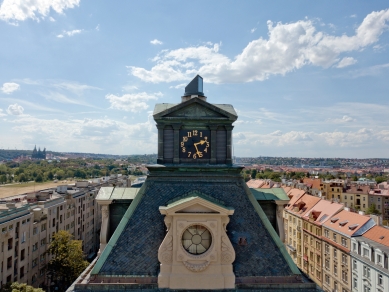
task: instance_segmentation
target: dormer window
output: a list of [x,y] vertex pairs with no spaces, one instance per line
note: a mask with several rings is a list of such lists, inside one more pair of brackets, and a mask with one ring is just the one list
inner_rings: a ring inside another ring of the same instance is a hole
[[349,230],[354,230],[360,225],[358,224],[354,224],[349,226]]
[[340,227],[341,226],[345,226],[348,222],[348,220],[343,220],[345,221],[339,222]]
[[337,222],[339,219],[340,218],[335,217],[337,218],[332,218],[331,221],[333,223]]

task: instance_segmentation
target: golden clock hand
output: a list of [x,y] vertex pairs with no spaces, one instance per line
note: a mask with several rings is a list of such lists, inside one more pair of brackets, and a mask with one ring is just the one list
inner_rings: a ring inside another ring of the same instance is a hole
[[199,151],[196,145],[200,144],[198,143],[194,143],[194,147],[196,148],[196,152],[198,155]]

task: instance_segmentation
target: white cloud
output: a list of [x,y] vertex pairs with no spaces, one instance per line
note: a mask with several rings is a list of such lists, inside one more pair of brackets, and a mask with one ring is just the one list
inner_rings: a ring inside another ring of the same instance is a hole
[[356,70],[353,70],[348,73],[348,76],[355,78],[366,76],[376,76],[382,73],[383,71],[388,69],[389,67],[389,63],[385,63],[387,64],[383,64],[371,66],[369,67]]
[[169,88],[180,89],[185,88],[187,84],[185,83],[181,83],[183,84],[179,84],[174,86],[170,86]]
[[54,22],[56,21],[53,17],[49,17],[49,21]]
[[352,14],[351,16],[350,14],[350,18],[356,18],[358,16],[356,14]]
[[150,117],[146,122],[134,124],[128,124],[122,121],[116,121],[108,118],[92,119],[43,119],[27,115],[23,115],[19,119],[11,121],[11,127],[14,133],[17,133],[19,142],[22,138],[25,144],[30,144],[38,140],[49,149],[54,149],[58,151],[67,151],[95,153],[116,153],[120,154],[147,153],[155,153],[157,145],[155,141],[157,140],[156,128]]
[[100,90],[102,89],[97,87],[70,81],[50,81],[49,79],[49,83],[48,86],[51,86],[57,88],[66,90],[76,94],[79,95],[83,94],[84,91],[89,90]]
[[354,64],[357,63],[357,60],[353,59],[355,58],[349,57],[345,57],[337,64],[336,68],[343,68]]
[[24,111],[24,108],[16,103],[14,104],[9,105],[8,109],[7,110],[8,114],[13,115],[22,115]]
[[257,29],[258,28],[253,28],[249,31],[252,33],[254,33]]
[[108,99],[111,104],[110,108],[115,109],[134,112],[138,112],[146,109],[150,106],[146,102],[150,100],[155,100],[164,95],[160,92],[152,94],[149,94],[145,92],[140,92],[142,93],[125,94],[121,96],[118,96],[111,94],[106,95],[106,99]]
[[17,24],[18,21],[23,21],[30,18],[38,22],[42,19],[46,18],[49,14],[52,9],[57,13],[62,14],[64,10],[75,7],[79,5],[80,0],[35,0],[26,1],[16,0],[4,0],[0,7],[0,19],[8,22],[12,24]]
[[353,122],[357,121],[356,120],[349,116],[345,115],[341,118],[330,119],[326,120],[331,123],[340,124],[348,123]]
[[[146,82],[158,83],[190,80],[194,74],[200,73],[209,82],[215,83],[263,81],[274,75],[283,75],[294,70],[299,69],[309,64],[326,68],[330,67],[339,62],[341,54],[360,50],[377,42],[381,34],[386,30],[389,19],[389,9],[369,13],[356,29],[354,35],[349,36],[345,35],[331,35],[317,30],[313,21],[307,19],[285,24],[268,21],[268,39],[261,38],[251,41],[242,51],[239,55],[232,59],[220,53],[218,44],[213,45],[209,44],[172,50],[163,50],[152,60],[156,63],[150,70],[140,67],[128,66],[131,74]],[[346,58],[341,61],[342,65],[350,64],[353,59]]]
[[100,29],[100,24],[98,24],[95,29],[97,31],[101,30]]
[[0,117],[6,116],[6,115],[3,111],[3,109],[0,109]]
[[6,94],[9,94],[15,91],[20,89],[20,85],[16,83],[4,83],[2,87],[1,86],[1,90]]
[[162,45],[163,43],[163,42],[157,39],[155,39],[149,42],[152,44],[155,45]]
[[70,37],[80,33],[84,31],[81,29],[77,29],[75,30],[67,31],[63,31],[61,34],[57,35],[57,38],[63,38],[64,36],[68,36]]

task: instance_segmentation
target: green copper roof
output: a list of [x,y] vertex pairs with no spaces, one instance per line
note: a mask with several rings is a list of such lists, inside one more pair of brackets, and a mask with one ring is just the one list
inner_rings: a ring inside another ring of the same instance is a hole
[[[166,110],[175,106],[179,104],[177,103],[178,104],[162,103],[160,104],[156,104],[154,110],[153,115],[155,115]],[[236,116],[237,116],[237,114],[233,106],[229,104],[211,104],[227,112]]]
[[255,188],[250,188],[251,193],[253,194],[256,200],[264,201],[271,200],[289,200],[289,198],[285,192],[282,188],[278,188],[264,189],[259,188],[253,189]]

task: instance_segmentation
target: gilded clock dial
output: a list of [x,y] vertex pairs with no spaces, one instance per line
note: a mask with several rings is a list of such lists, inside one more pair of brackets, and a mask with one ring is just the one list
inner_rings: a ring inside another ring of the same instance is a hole
[[210,154],[211,151],[210,146],[210,132],[211,131],[207,130],[187,129],[185,130],[180,130],[179,135],[180,133],[180,158],[193,159],[191,160],[202,159],[210,159],[211,155]]

